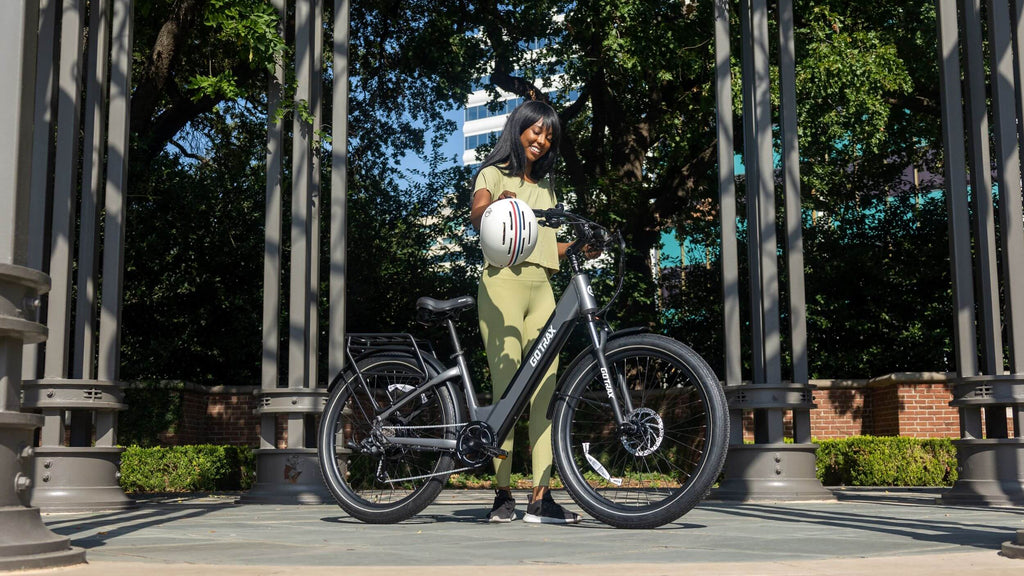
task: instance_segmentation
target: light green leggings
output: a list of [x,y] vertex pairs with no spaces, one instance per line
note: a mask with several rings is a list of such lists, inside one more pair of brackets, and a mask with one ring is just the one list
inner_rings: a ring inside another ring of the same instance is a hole
[[[523,357],[539,334],[555,307],[555,300],[546,269],[538,265],[526,263],[506,268],[488,267],[483,271],[478,292],[478,305],[481,332],[485,345],[495,401],[502,395],[521,363]],[[548,486],[552,470],[551,423],[547,418],[546,411],[556,385],[557,357],[531,398],[529,418],[529,432],[532,460],[533,486]],[[512,463],[511,457],[505,460],[494,459],[497,486],[505,487],[510,485]],[[512,455],[514,434],[510,434],[501,447]]]

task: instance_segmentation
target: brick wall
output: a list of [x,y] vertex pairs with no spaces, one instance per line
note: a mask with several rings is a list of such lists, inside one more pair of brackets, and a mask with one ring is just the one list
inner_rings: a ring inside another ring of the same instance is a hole
[[[898,373],[868,380],[813,380],[815,408],[810,411],[812,437],[819,439],[842,438],[859,435],[959,438],[958,410],[948,405],[953,396],[950,388],[955,375],[943,373]],[[744,439],[753,439],[753,419],[751,414],[744,414]],[[785,415],[785,429],[788,436],[792,436],[791,413]]]
[[259,417],[254,414],[258,399],[253,392],[259,387],[251,386],[227,386],[205,387],[185,383],[182,389],[182,415],[174,430],[163,433],[160,437],[161,443],[167,445],[200,444],[215,444],[242,445],[254,447],[259,446]]
[[814,392],[814,400],[817,408],[810,411],[812,437],[817,438],[838,438],[869,434],[873,428],[874,416],[871,403],[867,399],[865,392],[867,380],[818,380],[810,382],[818,388]]
[[[812,434],[817,438],[839,438],[857,434],[866,434],[878,436],[903,436],[925,438],[942,437],[959,438],[959,421],[957,409],[949,406],[952,396],[950,387],[954,379],[954,374],[925,372],[921,373],[895,373],[865,381],[816,381],[815,399],[819,409],[812,411]],[[841,410],[843,406],[858,406],[857,410]],[[835,398],[844,400],[836,405]],[[859,432],[847,433],[859,428]]]
[[960,433],[958,409],[948,405],[952,398],[950,382],[914,382],[907,385],[896,385],[900,408],[900,418],[899,435],[918,438],[959,437]]
[[[872,430],[871,434],[879,436],[895,436],[900,435],[901,424],[911,416],[907,415],[901,422],[901,415],[902,405],[900,399],[900,384],[894,384],[881,385],[872,380],[865,390],[866,402],[871,403],[873,415]],[[911,383],[905,383],[904,386],[915,386]],[[946,403],[952,398],[947,397]]]
[[[813,380],[815,408],[810,413],[812,436],[817,439],[829,439],[863,435],[932,438],[959,438],[959,410],[950,406],[954,375],[943,373],[896,373],[868,380]],[[258,402],[254,386],[230,386],[208,387],[186,384],[179,387],[182,404],[182,416],[173,431],[160,434],[162,444],[226,444],[259,447],[260,418],[254,412]],[[287,415],[278,415],[276,445],[283,449],[287,442]],[[744,413],[744,439],[753,440],[753,413]],[[785,414],[785,433],[792,438],[792,413]],[[1009,437],[1014,436],[1012,418],[1008,415]]]

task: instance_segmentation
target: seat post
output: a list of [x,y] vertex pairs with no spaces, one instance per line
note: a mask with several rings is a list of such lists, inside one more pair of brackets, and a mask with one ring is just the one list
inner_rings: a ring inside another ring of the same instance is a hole
[[478,400],[475,394],[473,382],[470,377],[469,367],[456,330],[454,320],[449,316],[446,320],[454,352],[452,356],[455,360],[458,367],[463,388],[464,400],[469,410],[468,417],[475,420],[478,416],[477,412],[479,408]]
[[446,323],[450,335],[450,339],[452,343],[454,352],[453,356],[461,356],[465,353],[461,347],[460,340],[458,336],[454,321],[451,317],[446,318]]

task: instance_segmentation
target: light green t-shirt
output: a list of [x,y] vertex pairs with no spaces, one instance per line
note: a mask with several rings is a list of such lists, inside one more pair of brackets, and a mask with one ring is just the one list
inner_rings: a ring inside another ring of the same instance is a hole
[[[516,194],[516,198],[524,202],[534,210],[539,210],[553,208],[558,202],[547,178],[537,183],[531,183],[520,177],[509,176],[496,166],[490,166],[479,172],[472,192],[485,188],[491,193],[492,201],[497,199],[503,191],[510,191]],[[534,251],[525,261],[537,264],[553,271],[559,270],[558,250],[555,229],[539,226],[537,243]]]

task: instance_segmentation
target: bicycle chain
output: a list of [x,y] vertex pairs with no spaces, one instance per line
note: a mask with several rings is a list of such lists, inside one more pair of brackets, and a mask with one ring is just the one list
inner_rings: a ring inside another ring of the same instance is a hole
[[408,426],[401,425],[397,426],[392,425],[386,426],[379,426],[380,429],[400,430],[403,429],[426,429],[445,428],[464,427],[466,423],[458,423],[460,424],[442,425],[430,425]]
[[[473,470],[476,467],[464,467],[443,472],[414,476],[399,478],[388,478],[385,482],[391,484],[401,482],[424,479]],[[396,431],[401,430],[424,429],[453,428],[460,428],[465,426],[465,423],[457,423],[459,424],[441,425],[396,426],[378,426],[382,430]]]
[[400,482],[423,479],[442,476],[467,471],[475,470],[478,467],[465,467],[450,470],[448,471],[416,476],[407,477],[394,479],[390,478],[384,481],[390,484]]

